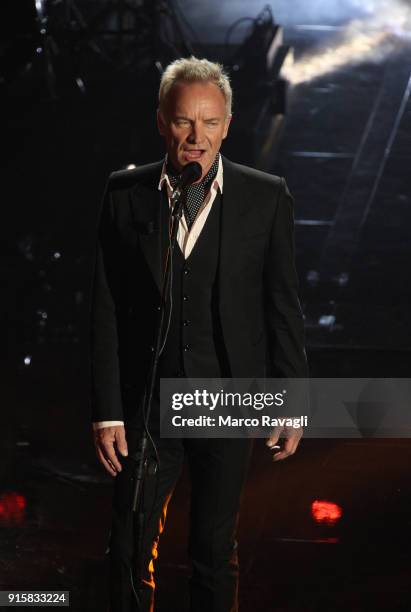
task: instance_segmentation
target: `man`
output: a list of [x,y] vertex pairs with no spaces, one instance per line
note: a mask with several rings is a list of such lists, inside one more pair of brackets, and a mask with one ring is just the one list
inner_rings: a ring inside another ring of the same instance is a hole
[[[167,153],[165,161],[111,174],[101,213],[92,300],[93,423],[97,456],[110,475],[116,476],[110,546],[110,611],[153,610],[153,562],[157,556],[157,543],[164,524],[166,509],[186,455],[189,464],[192,483],[189,536],[189,549],[192,565],[190,584],[190,611],[195,612],[230,612],[238,610],[238,564],[235,535],[242,488],[251,451],[251,441],[240,439],[169,440],[159,438],[159,377],[307,377],[307,370],[303,339],[303,321],[297,294],[298,284],[294,263],[292,199],[283,179],[230,162],[218,152],[230,126],[232,94],[228,78],[220,65],[192,57],[171,63],[162,76],[159,95],[158,128],[165,141]],[[153,345],[165,261],[167,256],[170,197],[183,166],[193,161],[201,163],[202,177],[187,189],[173,260],[172,308],[168,310],[169,326],[160,360],[150,428],[154,444],[150,453],[159,460],[158,473],[147,477],[144,489],[145,526],[130,531],[130,512],[134,454],[143,428],[141,402]],[[284,448],[273,456],[276,461],[295,453],[301,433],[286,434]],[[268,441],[269,446],[276,444],[279,434],[278,430]],[[141,556],[136,562],[135,547],[139,537]]]

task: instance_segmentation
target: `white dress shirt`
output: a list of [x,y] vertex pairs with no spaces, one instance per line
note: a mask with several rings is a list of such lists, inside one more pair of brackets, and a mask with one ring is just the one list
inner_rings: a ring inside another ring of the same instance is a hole
[[[177,235],[177,241],[185,259],[188,258],[203,228],[219,189],[222,194],[223,190],[223,166],[221,156],[219,154],[219,162],[216,176],[204,201],[198,212],[194,221],[190,229],[188,228],[184,214],[181,217],[179,224]],[[170,197],[173,192],[169,177],[166,170],[167,157],[163,165],[158,188],[161,191],[165,182],[167,186],[167,191],[170,205]],[[109,426],[124,425],[124,421],[100,421],[92,423],[94,430]]]

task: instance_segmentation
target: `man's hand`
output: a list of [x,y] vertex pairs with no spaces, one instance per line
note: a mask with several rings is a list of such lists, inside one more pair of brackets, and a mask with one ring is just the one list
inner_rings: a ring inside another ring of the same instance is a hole
[[116,449],[121,455],[126,456],[128,455],[128,451],[125,433],[125,429],[123,425],[119,425],[115,426],[112,426],[100,428],[94,431],[94,439],[97,455],[99,460],[111,476],[115,476],[123,469],[116,453]]
[[273,457],[273,461],[283,460],[296,452],[299,442],[303,434],[303,428],[281,427],[275,427],[272,432],[266,443],[266,445],[270,448],[277,444],[281,434],[283,431],[285,440],[284,448],[278,452],[274,453]]

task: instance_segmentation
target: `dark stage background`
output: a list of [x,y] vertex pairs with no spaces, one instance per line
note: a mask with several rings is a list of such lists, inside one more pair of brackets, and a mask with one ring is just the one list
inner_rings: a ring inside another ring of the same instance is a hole
[[[88,388],[88,313],[92,263],[98,208],[109,171],[157,160],[164,154],[154,123],[161,64],[191,52],[227,64],[235,87],[232,130],[222,149],[227,158],[285,176],[295,201],[297,259],[311,373],[315,377],[410,377],[411,149],[411,8],[407,2],[368,0],[271,2],[272,16],[262,1],[156,2],[76,1],[64,2],[2,2],[1,89],[4,102],[2,138],[4,156],[2,246],[2,424],[0,436],[0,588],[71,590],[73,612],[105,610],[106,568],[105,549],[109,527],[111,480],[95,460],[90,426]],[[242,568],[241,611],[410,610],[411,445],[408,439],[348,440],[303,440],[295,457],[274,465],[262,441],[257,442],[241,515],[240,538]],[[185,473],[170,505],[167,529],[160,544],[158,611],[181,612],[186,608],[178,598],[190,573],[185,550],[189,481]],[[268,48],[273,54],[269,71],[264,66]]]

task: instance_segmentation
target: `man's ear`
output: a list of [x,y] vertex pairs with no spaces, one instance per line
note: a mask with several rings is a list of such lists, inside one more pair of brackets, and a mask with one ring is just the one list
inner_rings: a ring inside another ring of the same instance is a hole
[[157,109],[157,124],[158,130],[161,136],[164,136],[165,129],[165,125],[163,117],[161,113],[160,109]]
[[232,114],[230,114],[225,120],[225,126],[222,139],[225,139],[228,133],[228,132],[232,117]]

